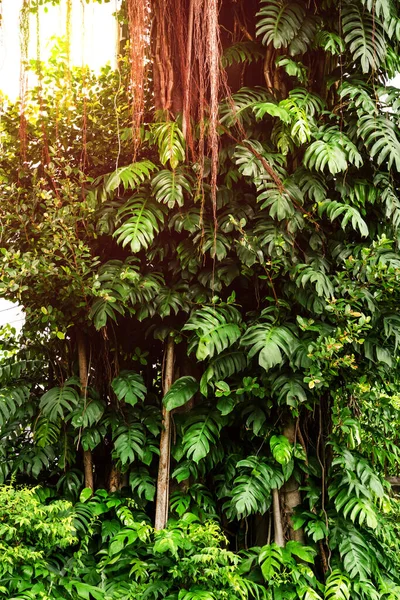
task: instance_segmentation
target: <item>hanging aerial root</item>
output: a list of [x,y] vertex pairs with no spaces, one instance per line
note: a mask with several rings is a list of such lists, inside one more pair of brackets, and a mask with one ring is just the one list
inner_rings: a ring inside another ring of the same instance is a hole
[[220,77],[220,62],[221,48],[219,36],[218,9],[218,0],[207,0],[207,25],[208,29],[206,54],[206,59],[208,67],[209,77],[210,100],[209,117],[210,122],[209,125],[208,137],[211,161],[211,197],[213,210],[214,228],[214,246],[216,246],[217,226],[218,228],[217,215],[217,183],[218,167],[219,149],[218,120]]
[[132,123],[134,150],[134,155],[136,155],[140,142],[140,129],[144,116],[145,96],[146,76],[147,70],[146,51],[148,44],[150,13],[149,3],[148,0],[127,0],[127,9],[129,33],[130,56],[131,78],[132,114]]

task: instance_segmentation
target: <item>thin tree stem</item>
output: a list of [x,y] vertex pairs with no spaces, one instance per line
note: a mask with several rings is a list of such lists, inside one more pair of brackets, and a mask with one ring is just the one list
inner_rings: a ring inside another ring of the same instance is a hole
[[[81,395],[86,399],[87,393],[88,369],[86,351],[84,338],[81,332],[77,331],[76,337],[77,341],[78,353],[79,375],[81,391]],[[91,449],[83,451],[84,476],[85,486],[86,487],[94,491],[93,466],[93,459]]]
[[279,493],[278,489],[272,489],[273,507],[274,532],[274,540],[277,546],[284,547],[285,543],[283,529],[281,514]]
[[[162,410],[162,427],[160,443],[160,455],[157,486],[155,529],[160,530],[165,528],[168,520],[169,498],[170,453],[171,437],[171,416],[170,412],[163,405]],[[163,381],[163,394],[165,395],[170,388],[172,384],[174,373],[174,340],[170,337],[167,342],[165,352],[165,369]]]

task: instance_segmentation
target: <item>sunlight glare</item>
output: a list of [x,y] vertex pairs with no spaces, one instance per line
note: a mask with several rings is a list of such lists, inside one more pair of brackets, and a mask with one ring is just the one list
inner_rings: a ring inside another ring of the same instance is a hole
[[[117,25],[113,15],[120,5],[120,0],[112,0],[106,3],[99,4],[95,2],[87,3],[83,0],[72,0],[71,37],[71,64],[79,66],[85,64],[97,71],[108,62],[115,66],[117,45]],[[18,97],[19,87],[20,59],[19,24],[19,16],[22,0],[2,0],[3,21],[0,30],[0,90],[12,99]],[[41,8],[40,17],[40,56],[43,61],[49,56],[52,43],[50,38],[66,36],[66,0],[61,0],[59,6],[48,5]],[[29,58],[34,60],[37,56],[37,39],[36,16],[32,15],[30,25]]]

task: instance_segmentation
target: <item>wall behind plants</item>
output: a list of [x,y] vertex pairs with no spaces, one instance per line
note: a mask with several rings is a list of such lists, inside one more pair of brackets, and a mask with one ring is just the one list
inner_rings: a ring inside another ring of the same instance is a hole
[[[251,2],[180,2],[126,2],[120,17],[129,42],[122,50],[117,72],[106,66],[99,76],[69,64],[69,39],[57,41],[49,63],[32,61],[39,85],[2,109],[0,181],[1,255],[0,294],[23,305],[28,319],[19,343],[6,335],[1,344],[12,354],[0,363],[0,479],[31,499],[42,518],[65,508],[66,527],[45,542],[44,566],[33,572],[18,562],[0,581],[6,598],[58,593],[60,597],[206,599],[232,598],[387,599],[399,597],[398,504],[387,479],[398,477],[398,389],[399,169],[398,90],[385,84],[398,70],[399,17],[397,1]],[[43,552],[29,536],[24,540],[29,552]],[[26,2],[22,16],[37,8]],[[18,577],[29,583],[18,589]]]

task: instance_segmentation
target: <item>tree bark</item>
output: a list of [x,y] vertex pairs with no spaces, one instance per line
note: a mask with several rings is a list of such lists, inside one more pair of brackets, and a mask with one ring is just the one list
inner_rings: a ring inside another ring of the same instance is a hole
[[[160,455],[157,484],[156,510],[155,521],[155,529],[160,530],[165,528],[168,520],[169,500],[170,451],[171,435],[171,414],[163,405],[162,410],[162,427],[160,443]],[[163,381],[163,394],[165,395],[170,388],[172,384],[174,373],[174,340],[170,337],[167,342],[165,352],[165,371]]]
[[[82,333],[78,330],[76,335],[78,352],[79,375],[81,391],[81,395],[86,399],[87,393],[88,369],[85,342]],[[83,451],[84,479],[85,487],[89,488],[93,491],[94,490],[93,469],[93,459],[91,449]]]

